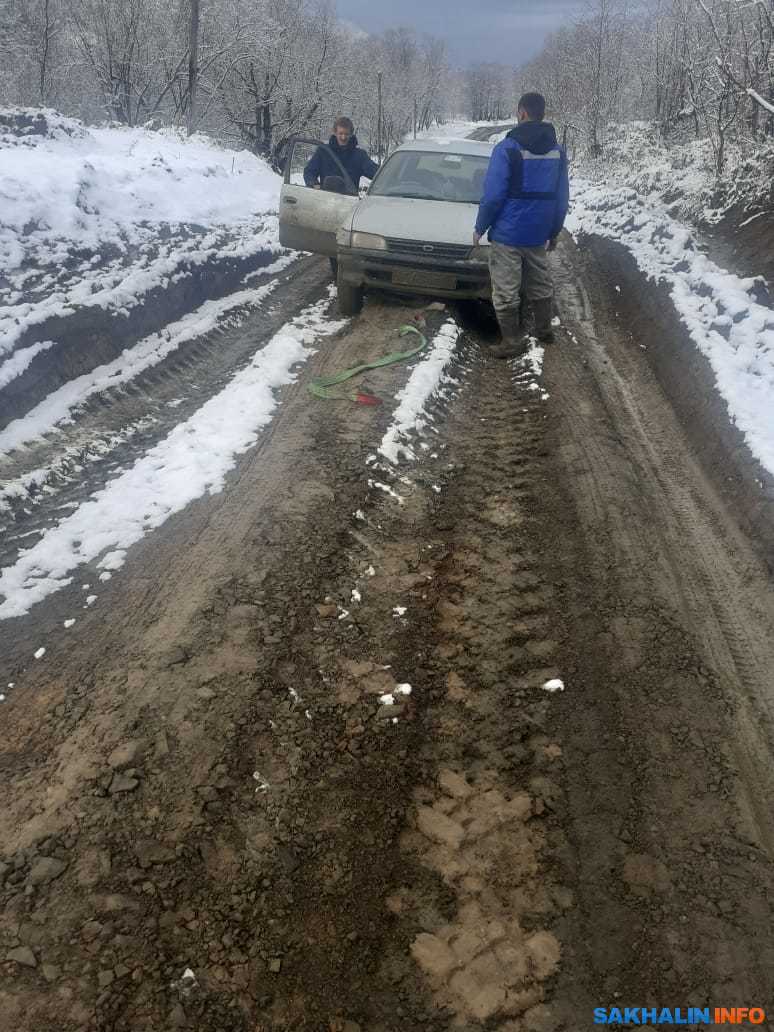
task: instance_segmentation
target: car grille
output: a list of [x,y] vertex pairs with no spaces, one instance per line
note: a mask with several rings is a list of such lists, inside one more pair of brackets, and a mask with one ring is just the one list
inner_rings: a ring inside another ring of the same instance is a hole
[[391,238],[387,237],[387,249],[392,252],[415,256],[445,260],[465,260],[470,256],[471,247],[467,245],[446,244],[427,241],[408,240],[399,238]]

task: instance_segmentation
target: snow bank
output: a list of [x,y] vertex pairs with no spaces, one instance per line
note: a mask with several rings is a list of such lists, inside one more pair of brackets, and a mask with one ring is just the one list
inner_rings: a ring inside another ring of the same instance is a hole
[[13,132],[2,121],[14,113],[0,110],[0,271],[13,270],[29,259],[48,266],[68,260],[76,249],[96,254],[110,244],[122,252],[133,244],[142,245],[149,239],[143,226],[157,229],[163,225],[232,226],[242,224],[259,214],[277,211],[280,180],[264,161],[245,151],[237,153],[219,148],[210,140],[198,134],[189,139],[173,129],[89,128],[51,112],[43,112],[49,129],[44,135]]
[[295,380],[292,367],[310,356],[315,338],[337,331],[344,323],[330,321],[326,315],[330,301],[326,298],[304,310],[298,317],[283,327],[225,387],[145,455],[43,535],[35,545],[20,554],[15,564],[0,571],[0,620],[20,616],[50,594],[71,582],[74,569],[95,559],[102,570],[116,570],[124,564],[127,549],[195,499],[222,490],[227,472],[235,465],[236,458],[255,443],[259,430],[270,422],[277,404],[276,389]]
[[[49,111],[29,113],[30,131],[19,129],[20,113],[0,109],[0,347],[0,360],[11,354],[24,333],[50,319],[89,306],[127,315],[151,291],[190,274],[190,268],[225,259],[248,258],[264,252],[279,252],[276,214],[281,181],[265,162],[249,153],[224,150],[203,136],[186,137],[171,129],[90,128]],[[33,354],[28,352],[3,370],[4,383],[21,372]]]
[[566,227],[574,234],[594,234],[616,240],[630,251],[638,266],[649,278],[666,284],[681,320],[685,324],[695,345],[707,358],[715,375],[717,388],[726,403],[732,420],[743,434],[752,454],[774,476],[774,312],[755,300],[759,279],[741,278],[720,268],[698,249],[691,230],[671,217],[664,206],[653,200],[643,201],[635,190],[625,187],[598,186],[584,180],[574,179],[572,209]]

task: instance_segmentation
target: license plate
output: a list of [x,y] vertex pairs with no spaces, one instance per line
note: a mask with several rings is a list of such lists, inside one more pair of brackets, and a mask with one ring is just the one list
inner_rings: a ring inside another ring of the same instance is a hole
[[453,274],[411,269],[393,270],[392,277],[392,284],[432,289],[455,290],[457,285],[457,279]]

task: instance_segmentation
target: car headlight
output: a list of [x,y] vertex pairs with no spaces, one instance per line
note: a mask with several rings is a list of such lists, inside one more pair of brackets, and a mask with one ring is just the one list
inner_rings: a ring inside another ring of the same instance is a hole
[[387,240],[382,236],[374,234],[356,231],[351,234],[351,246],[354,248],[360,248],[376,250],[387,250]]
[[480,244],[473,247],[469,255],[469,260],[479,262],[488,263],[489,259],[490,249],[489,245],[482,245]]

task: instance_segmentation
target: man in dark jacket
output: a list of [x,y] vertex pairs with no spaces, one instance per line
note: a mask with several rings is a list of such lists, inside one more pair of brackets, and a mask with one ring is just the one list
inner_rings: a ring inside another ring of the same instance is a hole
[[527,351],[528,339],[520,330],[519,309],[522,280],[526,278],[525,291],[535,311],[535,331],[539,341],[553,342],[552,318],[553,285],[546,250],[553,250],[568,210],[569,190],[567,157],[557,142],[554,126],[545,122],[545,101],[541,94],[527,93],[518,101],[519,124],[494,148],[487,171],[474,234],[475,244],[488,230],[493,301],[502,335],[502,343],[492,351],[499,358],[517,357]]
[[[359,186],[361,177],[372,179],[378,169],[377,164],[371,160],[365,150],[359,148],[352,121],[346,117],[339,117],[334,124],[334,131],[329,141],[328,146],[347,172],[356,188]],[[331,158],[325,148],[319,147],[304,169],[304,180],[307,186],[320,189],[327,176],[342,176],[339,167]]]

